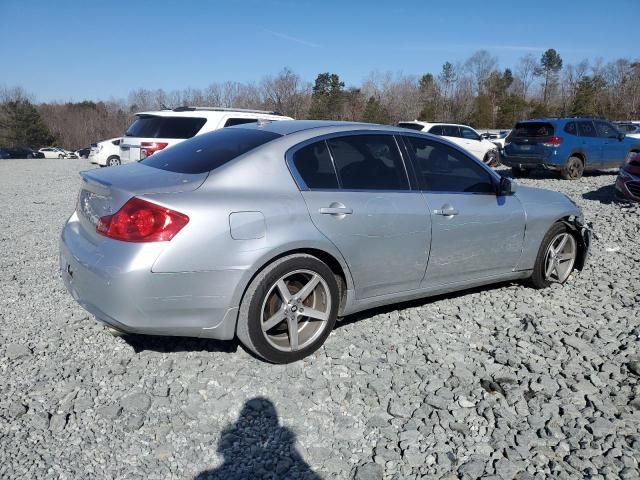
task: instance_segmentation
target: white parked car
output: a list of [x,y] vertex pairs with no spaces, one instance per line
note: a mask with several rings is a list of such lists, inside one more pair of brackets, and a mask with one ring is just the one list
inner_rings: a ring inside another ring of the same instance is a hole
[[98,165],[102,167],[111,166],[116,166],[121,164],[120,153],[120,148],[121,138],[118,137],[98,142],[94,145],[92,145],[89,157],[90,162]]
[[460,146],[488,165],[494,165],[499,161],[499,156],[497,146],[491,141],[484,139],[471,127],[464,125],[444,123],[432,123],[415,120],[416,121],[399,122],[397,126],[401,127],[424,132],[444,137],[448,140]]
[[640,124],[633,122],[614,122],[614,124],[619,131],[623,133],[628,137],[636,138],[640,138]]
[[128,129],[120,145],[120,158],[123,163],[139,161],[157,152],[190,138],[222,128],[236,125],[266,121],[292,120],[292,118],[273,112],[257,110],[235,109],[208,107],[178,107],[180,108],[156,111],[142,112],[136,114],[136,119]]
[[511,130],[505,130],[498,133],[488,133],[482,137],[494,143],[498,147],[500,151],[504,149],[505,141]]
[[75,154],[72,152],[66,150],[59,147],[46,147],[39,150],[39,151],[44,154],[44,157],[49,159],[58,158],[62,159],[63,158],[74,158]]

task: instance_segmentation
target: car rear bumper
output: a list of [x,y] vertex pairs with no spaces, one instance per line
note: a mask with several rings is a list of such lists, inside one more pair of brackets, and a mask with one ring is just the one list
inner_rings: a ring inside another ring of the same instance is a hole
[[150,270],[158,254],[144,252],[140,246],[114,241],[106,240],[123,246],[120,251],[116,248],[105,249],[95,245],[82,234],[75,214],[64,227],[60,241],[60,272],[66,287],[76,301],[99,321],[123,332],[158,335],[192,336],[228,340],[234,337],[238,310],[237,305],[232,305],[232,296],[243,270],[226,270],[207,272],[154,273]]
[[539,168],[551,170],[559,170],[563,167],[558,162],[550,158],[542,156],[537,156],[509,155],[503,150],[501,157],[501,163],[506,166],[519,168],[532,169]]

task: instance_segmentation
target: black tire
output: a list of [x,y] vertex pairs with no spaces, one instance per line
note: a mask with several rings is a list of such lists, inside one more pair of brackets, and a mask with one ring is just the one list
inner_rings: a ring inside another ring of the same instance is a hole
[[62,159],[65,157],[61,154],[59,154],[58,157],[58,159]]
[[[528,283],[534,288],[539,289],[545,288],[554,283],[545,278],[545,261],[547,252],[549,245],[556,236],[562,233],[568,233],[575,237],[574,233],[569,228],[567,225],[561,222],[556,222],[549,230],[544,237],[540,245],[531,277],[528,279]],[[575,259],[571,270],[575,269]],[[576,259],[578,253],[576,249]]]
[[106,166],[110,167],[115,166],[121,165],[121,162],[119,157],[117,156],[112,156],[107,159]]
[[[251,282],[244,295],[240,308],[236,334],[238,338],[245,347],[268,362],[281,364],[298,361],[317,350],[323,344],[333,328],[337,317],[339,302],[339,289],[337,280],[333,272],[326,264],[315,257],[307,254],[294,254],[279,259],[264,268]],[[321,288],[328,287],[327,298],[328,318],[319,322],[316,333],[309,340],[307,345],[297,350],[284,351],[273,346],[266,338],[267,334],[262,332],[262,319],[263,309],[273,291],[278,280],[289,274],[293,275],[299,271],[310,271],[319,276],[324,282]]]
[[512,169],[512,176],[515,178],[525,177],[525,176],[529,175],[530,171],[529,169],[515,166],[513,166]]
[[487,166],[494,167],[498,165],[498,159],[499,155],[497,151],[493,150],[495,151],[489,151],[485,156],[483,161]]
[[580,158],[575,156],[571,156],[567,162],[566,166],[560,170],[560,174],[561,178],[565,180],[577,180],[581,178],[584,172],[584,163]]

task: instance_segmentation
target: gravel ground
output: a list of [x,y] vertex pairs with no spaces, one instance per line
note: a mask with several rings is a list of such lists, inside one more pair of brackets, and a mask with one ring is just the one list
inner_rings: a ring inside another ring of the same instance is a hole
[[512,283],[371,311],[345,320],[333,331],[324,348],[303,362],[279,367],[258,361],[234,343],[175,338],[140,337],[116,338],[92,320],[67,294],[57,272],[58,232],[74,206],[81,169],[88,168],[85,160],[0,161],[0,478],[121,478],[125,479],[216,478],[451,478],[640,478],[640,359],[638,349],[640,333],[640,218],[638,208],[612,202],[614,174],[593,174],[577,182],[560,181],[550,176],[521,180],[523,184],[562,190],[581,205],[597,236],[588,268],[563,285],[540,291]]

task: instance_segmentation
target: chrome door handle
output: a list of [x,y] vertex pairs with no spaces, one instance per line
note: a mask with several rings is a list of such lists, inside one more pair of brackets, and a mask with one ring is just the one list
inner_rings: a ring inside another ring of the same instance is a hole
[[451,217],[459,214],[459,211],[452,206],[448,204],[444,204],[440,210],[434,210],[433,212],[434,214],[444,216]]
[[340,215],[351,214],[353,213],[353,209],[346,207],[342,206],[344,207],[323,207],[319,209],[320,214]]

